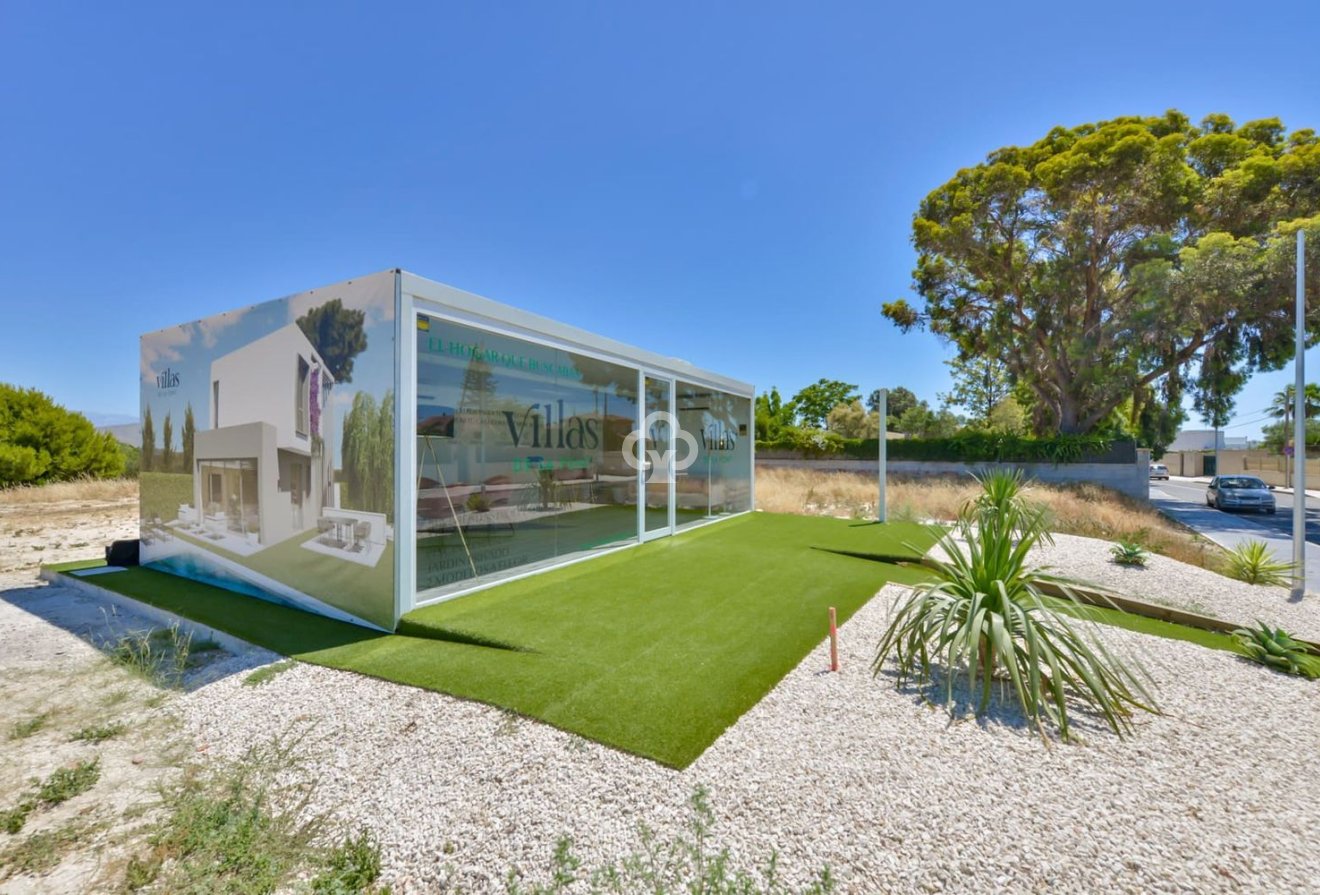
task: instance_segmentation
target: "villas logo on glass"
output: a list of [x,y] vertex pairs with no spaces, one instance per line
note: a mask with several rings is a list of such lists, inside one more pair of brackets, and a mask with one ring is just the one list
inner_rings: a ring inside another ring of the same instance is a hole
[[[681,427],[673,416],[665,411],[654,411],[646,417],[641,427],[630,432],[623,441],[622,452],[625,462],[634,469],[644,470],[644,481],[649,482],[668,482],[671,467],[676,472],[682,471],[693,465],[698,458],[699,446],[695,436]],[[645,447],[646,439],[645,433],[649,433],[651,443],[671,445],[663,451]],[[676,440],[686,445],[686,455],[680,459],[675,458],[677,452],[673,445]],[[643,448],[646,458],[639,455],[638,446]]]
[[176,388],[180,385],[180,373],[169,368],[157,374],[156,383],[158,390],[166,390]]

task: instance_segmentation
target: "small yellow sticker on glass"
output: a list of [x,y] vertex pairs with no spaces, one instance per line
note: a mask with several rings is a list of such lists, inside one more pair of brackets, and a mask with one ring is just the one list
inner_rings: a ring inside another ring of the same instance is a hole
[[428,317],[419,315],[417,318],[417,328],[421,331],[430,331],[430,318]]

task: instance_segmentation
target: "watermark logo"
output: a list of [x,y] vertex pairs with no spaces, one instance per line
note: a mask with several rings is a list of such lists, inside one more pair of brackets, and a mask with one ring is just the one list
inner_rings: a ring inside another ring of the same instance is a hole
[[[699,445],[695,436],[681,427],[673,416],[666,411],[654,411],[646,417],[640,429],[635,429],[626,436],[622,445],[622,453],[626,463],[633,469],[645,469],[645,482],[668,482],[671,467],[675,472],[686,470],[698,460]],[[644,449],[648,459],[644,462],[637,449],[638,442],[647,437],[647,432],[652,443],[668,445],[668,449],[662,451],[652,448]],[[687,445],[686,455],[676,460],[676,442],[682,442]]]

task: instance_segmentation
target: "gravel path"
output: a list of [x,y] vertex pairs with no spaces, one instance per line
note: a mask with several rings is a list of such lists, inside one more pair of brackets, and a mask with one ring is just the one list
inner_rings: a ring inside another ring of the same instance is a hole
[[1202,568],[1152,554],[1145,568],[1119,566],[1110,561],[1112,542],[1056,533],[1054,546],[1041,546],[1033,554],[1036,561],[1061,574],[1102,585],[1121,593],[1157,603],[1200,613],[1243,625],[1252,625],[1257,618],[1283,627],[1294,635],[1320,641],[1320,596],[1311,593],[1301,601],[1291,601],[1288,588],[1250,585]]
[[[1320,750],[1320,686],[1276,674],[1219,652],[1115,629],[1102,631],[1111,648],[1139,653],[1155,681],[1165,716],[1137,718],[1135,736],[1125,742],[1082,719],[1083,744],[1045,747],[1010,708],[983,722],[958,721],[869,672],[868,663],[893,600],[905,591],[891,585],[841,629],[843,672],[828,675],[823,644],[688,769],[679,773],[489,707],[328,669],[300,665],[260,687],[243,687],[237,675],[207,686],[177,702],[187,727],[215,753],[237,755],[247,746],[300,725],[313,726],[308,769],[321,778],[316,802],[350,824],[368,824],[383,841],[386,880],[398,893],[433,892],[446,884],[477,892],[501,890],[508,867],[519,866],[533,879],[545,879],[556,838],[569,834],[588,866],[637,848],[636,825],[645,822],[665,836],[678,832],[693,787],[706,785],[718,819],[714,834],[741,867],[754,868],[776,849],[784,877],[801,886],[828,863],[844,892],[1313,892],[1320,873],[1320,779],[1313,769]],[[1080,573],[1084,550],[1069,539],[1054,549]],[[1163,581],[1163,562],[1146,574]]]

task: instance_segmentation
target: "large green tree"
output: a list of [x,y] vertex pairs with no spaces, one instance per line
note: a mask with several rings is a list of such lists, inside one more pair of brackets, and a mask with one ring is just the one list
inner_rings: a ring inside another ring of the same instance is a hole
[[367,392],[358,392],[354,396],[352,404],[344,419],[341,443],[341,480],[344,488],[343,503],[346,508],[383,513],[392,518],[394,479],[393,452],[394,436],[393,391],[388,391],[379,403]]
[[[1124,403],[1158,395],[1167,408],[1180,404],[1185,381],[1206,395],[1223,396],[1253,370],[1277,368],[1291,356],[1291,286],[1295,232],[1301,226],[1309,231],[1311,288],[1320,283],[1320,143],[1311,129],[1288,133],[1278,118],[1236,124],[1225,115],[1210,115],[1196,127],[1179,111],[1157,117],[1128,117],[1070,128],[1057,127],[1031,146],[1001,148],[927,195],[914,218],[912,238],[919,255],[913,282],[924,308],[900,300],[884,305],[884,314],[904,330],[923,324],[952,342],[962,360],[988,356],[1006,364],[1015,380],[1030,389],[1035,431],[1092,432]],[[1320,329],[1320,307],[1313,303],[1311,329]]]
[[365,311],[345,308],[341,299],[335,298],[311,309],[295,321],[325,362],[335,382],[339,384],[351,382],[355,357],[367,348],[367,337],[365,333]]
[[150,471],[154,469],[155,447],[155,432],[151,409],[149,405],[145,410],[141,427],[140,470],[145,471]]
[[993,409],[1010,396],[1014,386],[1008,365],[991,354],[968,357],[955,357],[944,362],[950,369],[953,384],[950,392],[939,396],[943,402],[965,408],[974,423],[987,424]]
[[848,404],[861,398],[856,385],[823,378],[798,392],[793,399],[801,425],[812,428],[823,428],[830,411],[840,404]]
[[167,411],[162,424],[162,438],[161,467],[164,472],[172,472],[174,451],[173,446],[173,427],[170,412]]
[[754,405],[756,434],[756,439],[773,441],[781,437],[785,431],[793,426],[796,418],[796,406],[792,401],[784,402],[776,386],[772,387],[768,393],[762,393],[756,396]]
[[831,410],[827,418],[827,429],[845,438],[877,438],[879,434],[879,421],[878,412],[867,410],[859,399],[847,404],[840,404]]
[[[886,401],[887,429],[896,430],[896,421],[909,409],[918,404],[918,399],[912,391],[903,386],[899,386],[888,390]],[[871,392],[867,399],[866,404],[868,410],[878,413],[880,397],[880,390],[876,389]]]
[[112,435],[98,432],[84,415],[64,409],[43,392],[0,383],[0,488],[23,484],[39,484],[85,476],[99,478],[118,476],[123,472],[125,459]]
[[181,446],[183,471],[189,474],[193,474],[193,465],[196,429],[193,410],[190,401],[186,406],[184,420],[181,432]]

